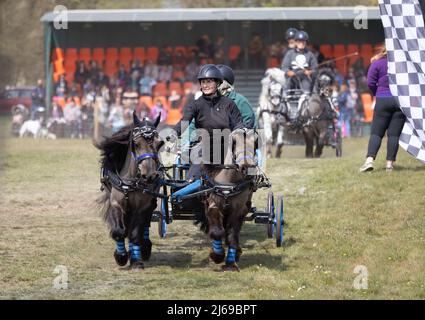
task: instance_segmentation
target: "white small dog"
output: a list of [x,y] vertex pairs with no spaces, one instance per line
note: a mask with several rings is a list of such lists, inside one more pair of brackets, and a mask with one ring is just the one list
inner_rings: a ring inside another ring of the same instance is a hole
[[50,132],[49,132],[48,128],[43,128],[42,125],[43,120],[44,119],[40,118],[36,120],[29,120],[25,121],[20,129],[20,133],[19,134],[20,138],[30,135],[31,135],[35,138],[41,138],[56,139],[56,135]]
[[40,119],[34,120],[29,120],[25,121],[20,129],[20,133],[19,134],[20,138],[24,137],[28,135],[32,135],[35,138],[39,138],[40,136],[42,126],[41,125],[42,121],[41,117]]

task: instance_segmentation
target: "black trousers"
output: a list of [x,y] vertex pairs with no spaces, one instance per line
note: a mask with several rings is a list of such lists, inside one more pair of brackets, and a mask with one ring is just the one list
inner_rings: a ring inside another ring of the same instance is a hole
[[399,107],[397,99],[393,97],[377,97],[372,123],[371,134],[369,141],[367,157],[372,157],[375,159],[381,145],[382,139],[386,131],[388,136],[387,149],[387,160],[395,161],[399,146],[398,141],[405,121],[405,117]]

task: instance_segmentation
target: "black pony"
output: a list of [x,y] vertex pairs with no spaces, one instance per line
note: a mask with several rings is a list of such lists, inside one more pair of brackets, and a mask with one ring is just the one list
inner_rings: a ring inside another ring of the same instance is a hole
[[301,122],[303,125],[303,133],[306,145],[306,157],[313,157],[313,148],[316,143],[316,147],[314,153],[314,157],[320,157],[324,146],[329,143],[329,132],[328,127],[333,124],[333,120],[335,116],[335,110],[330,96],[332,92],[331,88],[334,82],[334,73],[329,69],[325,68],[318,71],[316,78],[315,76],[314,84],[311,96],[303,105],[301,108]]
[[[156,199],[160,186],[160,180],[162,173],[158,155],[159,150],[164,143],[160,138],[156,130],[160,120],[160,115],[153,123],[146,119],[140,120],[133,113],[133,124],[125,127],[110,137],[95,145],[101,152],[101,180],[104,193],[98,201],[103,205],[102,211],[105,220],[109,226],[111,236],[116,242],[116,249],[114,253],[114,257],[118,265],[123,266],[127,264],[128,259],[130,259],[130,266],[134,268],[143,268],[143,261],[149,260],[152,244],[149,238],[149,230],[152,214],[157,205]],[[125,244],[125,238],[128,238],[128,253]]]

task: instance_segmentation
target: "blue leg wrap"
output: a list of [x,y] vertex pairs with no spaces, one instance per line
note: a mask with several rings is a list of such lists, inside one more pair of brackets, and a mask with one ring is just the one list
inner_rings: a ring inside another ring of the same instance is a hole
[[145,240],[149,240],[149,226],[145,226],[147,227],[144,227],[143,239]]
[[121,241],[116,241],[116,250],[119,254],[123,254],[126,253],[125,242],[124,240],[119,240]]
[[200,190],[202,186],[202,182],[201,180],[197,180],[195,181],[181,189],[177,191],[172,194],[172,199],[177,199],[182,196],[190,194]]
[[140,260],[141,258],[141,247],[139,245],[133,244],[132,245],[131,256],[131,260],[134,261]]
[[132,253],[133,249],[133,244],[130,240],[129,242],[129,246],[128,244],[130,255]]
[[235,263],[236,261],[236,250],[237,252],[236,248],[230,247],[229,246],[226,260],[227,265],[228,264]]
[[212,241],[212,245],[213,251],[217,254],[223,254],[224,252],[224,250],[222,246],[222,241],[220,240],[214,240]]

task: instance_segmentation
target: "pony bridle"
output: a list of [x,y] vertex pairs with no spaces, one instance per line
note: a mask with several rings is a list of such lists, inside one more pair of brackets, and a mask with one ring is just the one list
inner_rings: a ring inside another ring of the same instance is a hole
[[323,95],[326,97],[328,97],[330,93],[330,88],[332,79],[328,76],[327,75],[323,75],[319,77],[318,81],[319,91],[319,95]]
[[157,133],[156,129],[154,127],[146,126],[143,126],[139,127],[135,127],[132,132],[131,146],[131,150],[132,156],[136,164],[138,172],[139,170],[139,166],[141,162],[148,159],[153,159],[158,165],[159,159],[158,153],[144,153],[140,155],[136,155],[134,145],[134,141],[142,137],[144,138],[146,142],[150,145],[152,145],[153,141],[153,139]]

